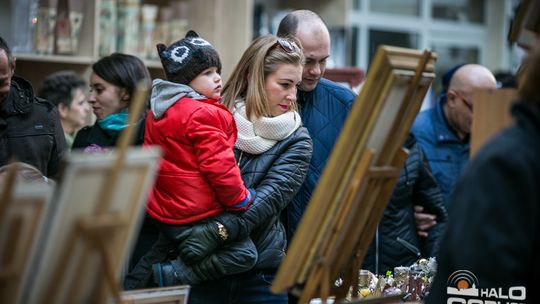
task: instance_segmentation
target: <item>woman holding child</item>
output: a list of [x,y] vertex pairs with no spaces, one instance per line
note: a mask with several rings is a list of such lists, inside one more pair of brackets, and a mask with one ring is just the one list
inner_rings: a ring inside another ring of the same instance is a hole
[[[268,35],[256,38],[245,52],[223,89],[223,102],[233,114],[238,130],[238,138],[235,145],[235,153],[244,183],[247,188],[254,189],[256,194],[247,210],[242,213],[225,213],[217,216],[219,222],[226,226],[227,240],[216,245],[204,240],[220,238],[207,238],[207,234],[216,234],[215,230],[204,224],[194,226],[179,247],[180,257],[187,263],[195,263],[209,254],[218,246],[249,236],[255,244],[258,254],[258,259],[253,268],[245,272],[194,285],[190,292],[189,303],[287,303],[287,294],[271,294],[270,287],[278,268],[285,255],[286,237],[284,228],[279,218],[281,211],[285,208],[299,188],[305,178],[312,151],[312,143],[307,130],[301,126],[300,116],[296,111],[296,100],[297,86],[301,80],[304,58],[298,42],[294,39],[286,39]],[[211,274],[213,270],[209,267],[206,271]]]

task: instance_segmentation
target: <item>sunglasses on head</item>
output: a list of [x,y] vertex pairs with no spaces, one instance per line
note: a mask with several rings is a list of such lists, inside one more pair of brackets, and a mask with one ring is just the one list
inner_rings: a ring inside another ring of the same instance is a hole
[[290,53],[291,53],[295,51],[295,47],[294,42],[291,42],[287,40],[286,39],[278,38],[274,45],[273,45],[274,47],[277,46],[281,47],[285,52]]

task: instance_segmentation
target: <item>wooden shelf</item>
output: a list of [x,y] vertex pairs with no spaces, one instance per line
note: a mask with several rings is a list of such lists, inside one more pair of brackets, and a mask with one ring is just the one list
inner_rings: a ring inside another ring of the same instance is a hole
[[[212,44],[219,52],[223,67],[222,76],[225,81],[245,50],[251,42],[253,37],[253,14],[254,0],[181,0],[188,3],[189,13],[187,17],[189,29],[193,29]],[[58,55],[26,53],[15,53],[17,60],[16,73],[30,81],[37,88],[48,74],[64,69],[72,69],[86,77],[90,75],[91,65],[99,59],[99,39],[101,35],[100,20],[101,16],[99,7],[104,0],[84,1],[84,16],[79,37],[79,45],[77,51],[74,55]],[[320,1],[302,0],[293,4],[280,0],[267,1],[274,7],[287,8],[297,8],[300,4],[317,11],[332,24],[337,20],[344,20],[346,5],[351,0],[333,0],[328,2],[336,5],[329,6],[327,1]],[[0,34],[9,41],[14,40],[13,27],[17,26],[10,10],[15,1],[0,0]],[[164,77],[160,60],[144,59],[138,54],[134,54],[142,59],[150,71],[152,77]],[[155,4],[162,6],[177,0],[140,0],[144,4]],[[179,39],[183,37],[175,37]]]
[[76,64],[87,65],[92,63],[96,60],[94,57],[88,56],[61,55],[51,55],[31,54],[25,53],[27,54],[19,54],[15,53],[14,55],[19,61],[21,60],[35,62],[44,62],[57,63]]

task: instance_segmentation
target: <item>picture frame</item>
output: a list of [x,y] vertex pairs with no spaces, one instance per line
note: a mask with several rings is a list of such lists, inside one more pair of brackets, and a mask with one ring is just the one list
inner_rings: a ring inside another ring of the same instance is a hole
[[[357,286],[359,268],[394,186],[407,155],[402,148],[411,126],[433,79],[436,55],[428,50],[423,51],[387,46],[379,46],[365,81],[347,119],[290,245],[285,259],[280,267],[272,286],[272,292],[288,291],[299,296],[302,304],[313,298],[325,299],[332,295],[336,295],[337,300],[342,299],[351,286]],[[336,289],[335,283],[338,278],[343,278],[341,288]]]
[[504,88],[502,89],[493,89],[489,90],[481,89],[474,90],[472,99],[474,107],[470,139],[470,155],[472,156],[492,137],[504,128],[512,124],[514,120],[511,114],[511,106],[517,96],[517,90],[512,88]]
[[122,304],[152,304],[156,303],[165,304],[183,304],[187,303],[190,287],[189,285],[182,285],[178,286],[155,288],[144,289],[125,291],[122,294]]

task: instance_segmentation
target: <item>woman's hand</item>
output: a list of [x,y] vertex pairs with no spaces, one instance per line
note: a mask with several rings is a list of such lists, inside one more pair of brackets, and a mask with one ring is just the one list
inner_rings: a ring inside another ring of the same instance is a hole
[[178,238],[181,242],[178,247],[179,255],[187,265],[192,265],[202,260],[214,251],[218,247],[222,245],[225,240],[220,235],[220,230],[225,229],[223,225],[219,226],[218,222],[214,221],[209,221],[203,223],[197,224],[183,232]]

